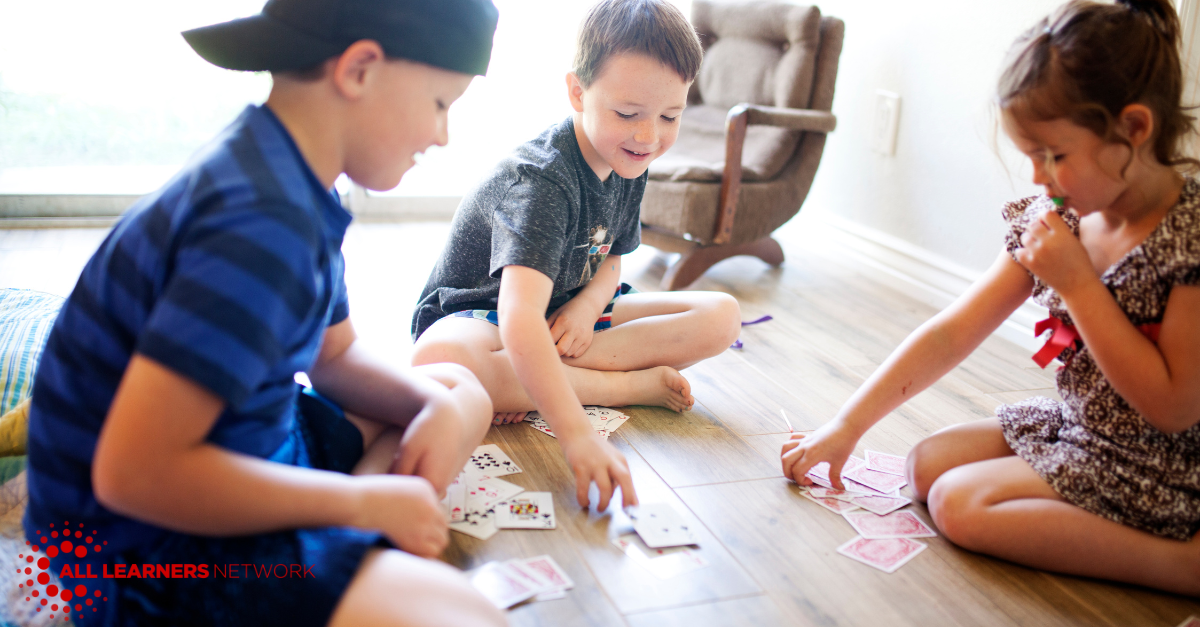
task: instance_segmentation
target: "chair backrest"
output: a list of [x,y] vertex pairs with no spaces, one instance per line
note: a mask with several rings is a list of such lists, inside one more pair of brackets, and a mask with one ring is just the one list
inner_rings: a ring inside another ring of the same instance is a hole
[[762,105],[795,108],[810,108],[816,64],[821,37],[821,16],[818,7],[800,5],[782,0],[741,0],[733,1],[693,0],[692,21],[705,48],[705,54],[699,75],[693,87],[693,100],[725,108],[744,102]]

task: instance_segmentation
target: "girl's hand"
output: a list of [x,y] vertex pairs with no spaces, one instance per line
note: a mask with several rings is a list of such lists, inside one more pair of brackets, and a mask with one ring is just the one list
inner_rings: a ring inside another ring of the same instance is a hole
[[621,487],[624,507],[638,504],[627,462],[622,454],[589,428],[588,432],[572,437],[560,436],[560,443],[564,451],[565,457],[575,476],[578,502],[582,507],[589,507],[588,493],[590,485],[593,481],[597,484],[599,495],[598,511],[604,511],[608,506],[616,487]]
[[821,462],[829,462],[830,466],[829,478],[835,488],[844,489],[841,477],[841,471],[847,459],[852,453],[858,438],[836,420],[830,422],[808,435],[796,433],[791,436],[790,440],[783,444],[781,452],[783,475],[803,486],[812,485],[812,481],[804,475],[813,467]]
[[1071,292],[1084,283],[1097,277],[1086,250],[1058,213],[1054,211],[1048,211],[1037,220],[1033,221],[1021,238],[1022,247],[1014,252],[1018,262],[1061,295]]
[[449,542],[448,525],[432,485],[427,481],[419,477],[388,475],[367,475],[354,478],[360,493],[358,513],[350,524],[356,528],[380,531],[399,548],[418,557],[433,558],[441,554]]
[[594,324],[599,317],[586,302],[578,298],[574,298],[563,305],[548,318],[547,322],[550,327],[550,333],[560,356],[574,358],[582,356],[589,349],[594,333]]

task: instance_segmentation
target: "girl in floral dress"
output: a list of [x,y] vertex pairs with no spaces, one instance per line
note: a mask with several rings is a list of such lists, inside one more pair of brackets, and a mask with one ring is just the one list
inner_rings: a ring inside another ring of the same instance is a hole
[[999,408],[996,418],[949,427],[921,441],[908,456],[908,478],[942,532],[959,546],[1037,568],[1133,583],[1185,594],[1200,595],[1200,349],[1200,181],[1183,176],[1200,164],[1181,155],[1180,147],[1192,136],[1194,120],[1181,105],[1180,22],[1169,0],[1125,0],[1109,5],[1077,0],[1064,5],[1015,42],[1000,82],[998,100],[1006,135],[1033,161],[1034,183],[1045,187],[1045,194],[1008,204],[1002,212],[1009,228],[1005,250],[967,294],[915,331],[827,424],[810,435],[793,435],[781,451],[784,474],[805,485],[810,467],[828,460],[832,482],[840,487],[840,470],[860,437],[874,423],[956,366],[1031,295],[1052,314],[1038,327],[1053,333],[1035,359],[1044,366],[1057,356],[1060,401],[1039,397]]

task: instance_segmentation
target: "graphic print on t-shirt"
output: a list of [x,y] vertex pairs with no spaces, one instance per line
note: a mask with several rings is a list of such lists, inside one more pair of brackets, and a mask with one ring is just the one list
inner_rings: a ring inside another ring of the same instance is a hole
[[598,225],[590,228],[588,242],[576,248],[587,248],[588,259],[583,269],[579,284],[581,286],[586,284],[592,279],[611,248],[611,241],[608,241],[609,229],[602,225]]

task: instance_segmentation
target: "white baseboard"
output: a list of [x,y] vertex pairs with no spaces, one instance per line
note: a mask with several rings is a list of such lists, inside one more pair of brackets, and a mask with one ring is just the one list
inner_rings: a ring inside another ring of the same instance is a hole
[[[859,262],[880,280],[894,285],[897,279],[909,287],[908,293],[919,300],[937,308],[944,308],[965,292],[982,273],[962,266],[944,257],[885,233],[824,212],[816,212],[815,218],[825,226],[829,236],[849,252]],[[1028,300],[996,330],[994,335],[1010,341],[1028,350],[1036,351],[1042,343],[1034,336],[1033,329],[1036,322],[1048,316],[1048,310]]]

